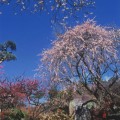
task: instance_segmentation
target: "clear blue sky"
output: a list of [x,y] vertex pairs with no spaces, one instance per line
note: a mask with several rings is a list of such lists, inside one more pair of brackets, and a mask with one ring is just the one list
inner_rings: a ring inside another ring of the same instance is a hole
[[[34,69],[36,69],[39,62],[40,57],[38,56],[37,55],[42,52],[43,48],[47,48],[50,47],[50,42],[53,38],[54,40],[54,32],[50,26],[51,26],[50,21],[50,17],[46,14],[41,14],[43,15],[37,14],[33,14],[25,13],[17,15],[13,15],[11,11],[9,9],[5,8],[6,9],[2,12],[4,13],[0,15],[0,43],[4,42],[8,40],[11,40],[15,42],[17,46],[17,50],[15,53],[17,57],[17,59],[16,61],[6,62],[4,64],[4,69],[7,75],[10,76],[18,76],[22,74],[23,73],[25,73],[26,76],[29,76],[31,77],[35,74]],[[96,0],[96,8],[94,11],[95,20],[99,23],[97,24],[106,25],[115,25],[119,27],[120,27],[120,0]]]

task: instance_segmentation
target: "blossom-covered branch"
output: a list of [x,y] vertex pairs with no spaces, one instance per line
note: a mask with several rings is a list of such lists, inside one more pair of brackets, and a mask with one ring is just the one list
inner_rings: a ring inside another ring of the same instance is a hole
[[108,27],[103,27],[99,25],[97,25],[95,21],[91,20],[87,20],[87,21],[80,25],[75,26],[73,29],[68,30],[63,34],[58,36],[56,41],[54,41],[52,45],[54,45],[50,49],[43,51],[42,56],[42,65],[46,67],[41,67],[41,65],[40,64],[39,71],[45,69],[47,73],[43,75],[51,75],[49,77],[45,77],[55,82],[63,83],[65,85],[69,83],[70,84],[74,84],[74,89],[78,90],[78,87],[82,94],[83,93],[85,88],[89,93],[94,95],[98,100],[104,99],[104,97],[108,95],[111,98],[112,95],[109,90],[107,90],[104,84],[105,79],[104,78],[106,75],[111,74],[110,78],[118,78],[119,76],[120,69],[119,58],[119,54],[120,30]]

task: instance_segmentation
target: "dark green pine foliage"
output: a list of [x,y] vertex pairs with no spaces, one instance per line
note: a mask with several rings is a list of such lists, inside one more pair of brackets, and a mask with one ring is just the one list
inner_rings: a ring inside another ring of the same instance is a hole
[[13,53],[14,50],[15,52],[16,48],[16,44],[14,42],[10,41],[6,41],[5,43],[1,44],[0,45],[0,63],[4,62],[5,61],[15,60],[16,58],[16,57]]

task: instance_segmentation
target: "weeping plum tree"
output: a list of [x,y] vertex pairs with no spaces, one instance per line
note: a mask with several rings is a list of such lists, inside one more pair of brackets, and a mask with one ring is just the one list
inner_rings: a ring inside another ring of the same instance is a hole
[[[87,21],[80,25],[75,26],[73,29],[68,30],[63,34],[58,36],[56,42],[55,40],[52,44],[52,48],[51,48],[47,50],[43,51],[41,60],[42,64],[38,67],[41,75],[41,70],[44,71],[44,76],[49,79],[53,82],[57,82],[64,85],[73,85],[74,87],[74,92],[79,92],[81,96],[82,95],[84,94],[84,90],[85,90],[91,95],[93,95],[100,104],[103,105],[102,102],[109,98],[110,101],[114,101],[114,97],[118,96],[113,93],[110,88],[112,87],[117,80],[119,76],[119,66],[120,68],[119,61],[119,41],[120,43],[119,37],[120,31],[109,27],[103,27],[99,25],[98,25],[92,20],[87,20]],[[111,81],[109,87],[105,87],[105,77],[109,75],[110,73],[110,77]],[[41,67],[44,66],[46,67]]]
[[0,63],[4,62],[2,61],[8,61],[17,59],[16,58],[16,56],[11,52],[16,50],[16,44],[15,43],[11,41],[8,41],[2,44],[0,44]]

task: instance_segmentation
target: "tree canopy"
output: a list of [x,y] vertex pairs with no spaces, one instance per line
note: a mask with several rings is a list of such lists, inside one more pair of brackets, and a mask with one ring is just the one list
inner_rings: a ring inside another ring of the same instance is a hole
[[11,41],[8,41],[2,44],[0,44],[0,63],[4,62],[2,61],[8,61],[17,59],[16,58],[16,57],[12,52],[16,50],[16,44],[15,43]]
[[39,1],[33,0],[34,1],[28,0],[16,0],[12,1],[8,0],[2,0],[0,1],[0,5],[1,5],[5,6],[10,5],[10,7],[12,7],[15,13],[15,14],[20,12],[27,11],[31,13],[42,12],[46,12],[48,14],[52,14],[52,22],[58,23],[61,22],[65,22],[67,18],[68,19],[73,18],[78,21],[79,21],[80,14],[81,12],[84,13],[85,16],[92,13],[90,9],[91,8],[93,8],[95,4],[95,1],[93,0],[37,0]]
[[[47,77],[45,78],[50,78],[51,81],[58,82],[61,84],[63,81],[64,85],[74,85],[74,92],[79,91],[80,95],[84,94],[84,91],[87,90],[89,94],[94,95],[94,96],[100,103],[101,104],[106,98],[111,100],[114,96],[112,92],[110,91],[110,87],[107,89],[103,83],[104,80],[105,82],[105,76],[107,76],[110,72],[111,76],[110,75],[111,79],[115,78],[117,80],[119,76],[119,66],[120,68],[119,61],[119,52],[120,34],[119,29],[115,29],[108,27],[103,27],[99,25],[97,25],[95,21],[91,20],[88,20],[82,24],[77,26],[72,29],[68,30],[63,34],[58,36],[56,41],[54,41],[52,45],[54,45],[50,49],[43,51],[42,56],[42,60],[43,65],[40,65],[39,70],[40,71],[44,69],[46,70],[46,74],[43,74]],[[41,67],[41,66],[45,66],[46,67]],[[49,77],[46,76],[48,75]]]

